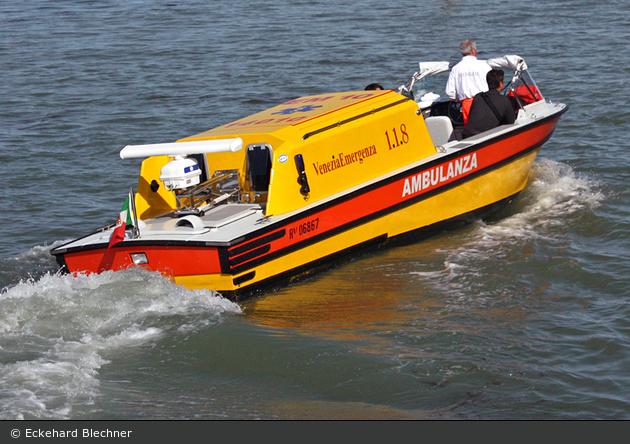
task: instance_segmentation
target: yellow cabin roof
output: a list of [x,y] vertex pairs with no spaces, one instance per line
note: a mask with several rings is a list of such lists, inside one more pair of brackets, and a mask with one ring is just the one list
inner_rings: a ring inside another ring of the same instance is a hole
[[[384,175],[436,152],[423,119],[415,102],[393,91],[353,91],[309,96],[298,98],[255,114],[181,140],[190,141],[241,137],[245,148],[235,153],[214,153],[206,155],[209,171],[237,169],[242,172],[240,181],[243,185],[247,174],[246,150],[249,145],[268,144],[272,152],[271,174],[266,205],[266,215],[281,214],[293,211]],[[140,184],[149,184],[167,159],[154,160],[149,169],[150,159],[146,159],[147,165],[142,174]],[[300,193],[298,160],[303,163],[310,191],[307,195]],[[147,194],[147,207],[158,201]],[[163,203],[172,200],[160,191]],[[157,213],[148,209],[147,214]]]
[[373,108],[392,101],[401,99],[403,97],[391,91],[358,91],[326,94],[309,96],[298,98],[258,113],[184,139],[188,141],[255,133],[272,133],[288,127],[292,127],[304,130],[314,125],[319,125],[328,120],[339,120],[345,114],[355,113],[358,108]]

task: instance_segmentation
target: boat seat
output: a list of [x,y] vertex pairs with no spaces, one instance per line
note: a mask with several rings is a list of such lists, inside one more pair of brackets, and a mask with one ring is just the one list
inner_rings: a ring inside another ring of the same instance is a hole
[[445,116],[431,116],[424,119],[435,147],[441,146],[451,141],[455,140],[455,136],[452,123],[449,117]]

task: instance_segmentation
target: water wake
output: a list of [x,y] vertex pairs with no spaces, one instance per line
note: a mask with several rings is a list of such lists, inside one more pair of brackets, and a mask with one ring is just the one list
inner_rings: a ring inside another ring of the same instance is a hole
[[0,293],[0,419],[68,419],[76,406],[90,406],[99,395],[99,369],[110,361],[106,358],[129,347],[151,343],[169,334],[183,334],[221,322],[225,314],[241,314],[241,307],[208,290],[186,290],[158,274],[141,269],[131,269],[117,272],[106,272],[99,275],[76,276],[47,273],[37,279],[28,278]]
[[486,257],[499,258],[509,255],[510,249],[538,239],[552,243],[562,241],[573,220],[586,212],[590,212],[600,204],[604,197],[598,183],[588,178],[577,177],[570,166],[545,158],[540,158],[534,165],[530,182],[520,196],[502,213],[490,220],[478,222],[466,243],[450,253],[452,263],[463,256],[470,256],[477,261]]
[[[577,176],[570,166],[540,157],[534,165],[530,182],[521,195],[504,210],[487,221],[477,221],[470,229],[459,232],[450,240],[441,243],[435,252],[444,258],[444,269],[411,273],[431,285],[456,297],[473,294],[478,298],[481,287],[491,294],[510,292],[509,286],[519,286],[515,281],[519,273],[527,274],[529,263],[544,261],[566,248],[571,242],[572,231],[579,230],[579,221],[581,217],[592,215],[593,210],[598,207],[605,197],[600,184],[590,178]],[[496,277],[500,277],[495,284],[490,284]]]

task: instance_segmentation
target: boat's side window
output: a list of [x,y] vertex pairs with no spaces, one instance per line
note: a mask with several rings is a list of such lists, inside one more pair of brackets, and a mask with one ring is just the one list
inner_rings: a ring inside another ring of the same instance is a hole
[[251,190],[257,192],[267,192],[269,186],[272,156],[272,149],[270,145],[266,144],[253,144],[248,146],[247,147],[247,172]]

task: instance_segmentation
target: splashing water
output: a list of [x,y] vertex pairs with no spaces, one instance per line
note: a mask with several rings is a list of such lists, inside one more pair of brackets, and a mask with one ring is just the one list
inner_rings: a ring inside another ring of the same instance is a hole
[[495,267],[497,260],[502,261],[507,265],[522,260],[532,254],[538,242],[544,242],[546,246],[557,244],[559,250],[565,248],[567,223],[577,219],[584,213],[589,213],[601,203],[605,196],[599,188],[599,184],[589,178],[578,177],[569,166],[546,158],[539,158],[534,165],[530,182],[520,196],[505,209],[487,221],[477,221],[469,230],[465,230],[457,235],[458,242],[447,242],[436,250],[445,257],[444,269],[414,272],[413,274],[439,288],[447,287],[454,292],[453,284],[459,282],[461,293],[470,292],[470,276],[487,276],[492,273],[485,269],[485,263],[489,267]]
[[185,290],[159,275],[139,268],[116,272],[106,272],[99,275],[76,276],[46,273],[38,279],[29,279],[0,292],[0,419],[67,419],[75,406],[91,405],[99,394],[98,370],[108,363],[108,355],[129,347],[151,343],[158,340],[168,333],[180,334],[200,329],[221,322],[223,314],[242,314],[239,306],[208,290]]

